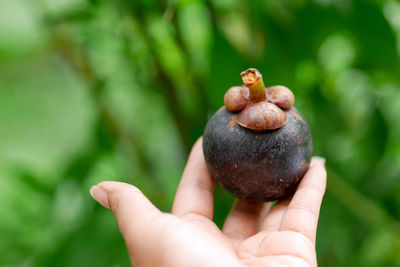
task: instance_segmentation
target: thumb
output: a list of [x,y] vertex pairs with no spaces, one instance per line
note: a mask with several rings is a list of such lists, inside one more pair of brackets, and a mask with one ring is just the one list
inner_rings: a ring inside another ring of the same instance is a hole
[[121,232],[124,237],[130,253],[132,254],[144,247],[143,241],[152,239],[151,236],[152,232],[150,227],[157,217],[162,214],[142,193],[139,189],[127,183],[106,181],[94,186],[90,189],[90,193],[96,201],[97,201],[103,206],[112,210],[117,220]]

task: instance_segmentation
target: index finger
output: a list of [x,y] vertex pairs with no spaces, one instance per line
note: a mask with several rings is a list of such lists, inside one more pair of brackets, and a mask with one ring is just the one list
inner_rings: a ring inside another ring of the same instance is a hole
[[213,199],[214,182],[209,173],[204,158],[202,147],[202,138],[200,138],[193,147],[191,152],[180,183],[177,190],[172,210],[172,213],[177,215],[196,214],[207,218],[208,219],[212,219],[213,215],[214,197]]
[[327,175],[324,163],[325,159],[314,157],[311,162],[310,167],[300,183],[288,207],[287,211],[282,220],[280,228],[281,231],[291,231],[298,232],[310,239],[312,243],[315,243],[316,233],[320,208],[326,187],[326,179]]

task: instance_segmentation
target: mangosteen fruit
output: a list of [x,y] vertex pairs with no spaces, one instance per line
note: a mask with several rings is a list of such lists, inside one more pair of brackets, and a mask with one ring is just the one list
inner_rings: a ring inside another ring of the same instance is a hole
[[224,106],[214,114],[207,124],[203,139],[203,150],[207,166],[212,177],[223,187],[236,197],[252,202],[262,202],[282,199],[294,193],[300,181],[309,167],[313,149],[312,140],[310,130],[305,120],[298,110],[293,107],[295,99],[291,90],[284,86],[274,86],[265,88],[262,76],[256,69],[251,68],[241,73],[244,86],[233,86],[224,95]]

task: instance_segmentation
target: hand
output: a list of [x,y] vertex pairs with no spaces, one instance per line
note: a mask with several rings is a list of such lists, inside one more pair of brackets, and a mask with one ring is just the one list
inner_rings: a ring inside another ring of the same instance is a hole
[[305,175],[293,197],[278,202],[270,209],[271,203],[252,204],[242,200],[236,201],[224,224],[222,231],[213,223],[213,195],[214,183],[207,170],[202,151],[202,143],[201,138],[193,148],[177,191],[171,214],[161,212],[134,186],[118,182],[103,182],[91,188],[91,193],[100,204],[112,210],[117,220],[121,232],[125,240],[133,266],[171,266],[175,267],[210,266],[317,266],[315,248],[316,232],[320,207],[326,186],[326,173],[323,159],[313,158],[309,171]]

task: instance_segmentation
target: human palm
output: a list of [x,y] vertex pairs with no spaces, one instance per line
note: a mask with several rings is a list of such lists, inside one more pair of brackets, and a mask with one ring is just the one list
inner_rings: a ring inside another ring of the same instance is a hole
[[195,145],[190,156],[177,192],[171,214],[161,212],[135,187],[124,183],[114,182],[103,182],[92,188],[91,193],[99,203],[113,211],[125,240],[134,266],[282,266],[316,266],[315,240],[319,211],[326,184],[326,173],[322,159],[313,158],[309,170],[302,180],[294,196],[278,202],[271,208],[271,203],[249,203],[243,200],[236,201],[221,231],[212,220],[214,203],[213,198],[214,183],[207,170],[202,152],[200,139]]

